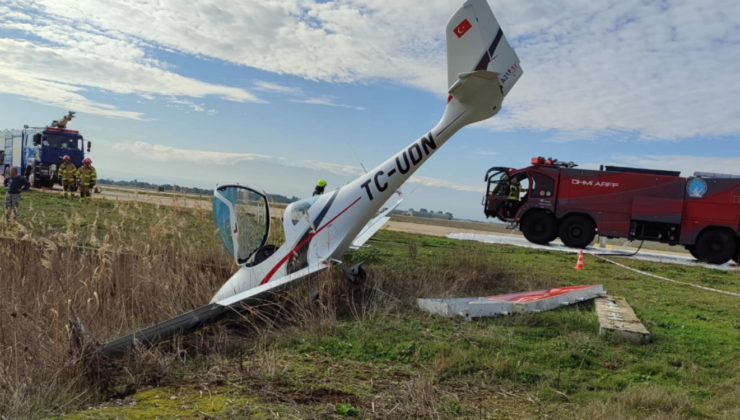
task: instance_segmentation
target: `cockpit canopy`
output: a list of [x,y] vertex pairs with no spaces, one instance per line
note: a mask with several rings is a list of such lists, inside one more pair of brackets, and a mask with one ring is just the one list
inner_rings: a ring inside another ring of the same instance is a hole
[[255,263],[254,257],[260,249],[266,246],[270,230],[270,216],[269,205],[266,194],[247,187],[236,185],[225,185],[217,187],[214,191],[213,204],[213,216],[219,234],[229,252],[239,265]]
[[[259,264],[273,254],[277,250],[276,246],[268,244],[271,225],[271,217],[269,203],[266,193],[239,185],[225,185],[217,187],[214,191],[213,204],[213,214],[218,233],[227,249],[237,264],[251,267]],[[290,204],[286,207],[282,222],[286,242],[293,243],[310,228],[309,210],[321,196],[313,196]]]

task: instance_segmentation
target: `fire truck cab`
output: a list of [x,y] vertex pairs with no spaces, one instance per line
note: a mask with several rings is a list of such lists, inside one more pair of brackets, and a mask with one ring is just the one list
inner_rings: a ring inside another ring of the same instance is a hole
[[[71,111],[60,120],[54,120],[50,126],[40,127],[30,127],[26,124],[22,130],[6,130],[0,135],[5,144],[4,149],[0,150],[1,159],[0,160],[0,172],[7,178],[12,167],[16,168],[19,174],[24,175],[35,188],[43,187],[52,188],[55,183],[60,183],[58,169],[63,162],[63,156],[69,156],[71,161],[78,169],[81,165],[85,156],[84,139],[79,131],[67,129],[67,124],[75,117],[75,112]],[[87,151],[89,154],[91,147],[91,142],[87,141]]]
[[485,177],[487,188],[483,209],[486,215],[519,227],[528,241],[544,245],[559,237],[566,246],[583,249],[592,243],[596,234],[609,238],[656,241],[672,245],[682,245],[697,259],[715,264],[723,264],[731,259],[738,261],[738,233],[740,229],[740,176],[697,172],[689,178],[681,177],[679,172],[608,166],[595,170],[578,169],[575,163],[537,157],[532,159],[532,166],[522,169],[495,167],[488,170]]

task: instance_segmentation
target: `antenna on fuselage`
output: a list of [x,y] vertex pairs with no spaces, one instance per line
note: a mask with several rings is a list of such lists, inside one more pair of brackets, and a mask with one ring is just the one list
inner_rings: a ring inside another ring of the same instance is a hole
[[367,174],[367,170],[365,168],[358,155],[357,154],[349,141],[347,141],[348,144],[351,149],[352,150],[365,173]]

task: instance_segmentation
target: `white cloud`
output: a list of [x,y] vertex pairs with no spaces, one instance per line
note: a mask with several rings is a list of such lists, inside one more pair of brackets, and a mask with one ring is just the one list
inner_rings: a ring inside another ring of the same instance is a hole
[[211,164],[228,165],[243,161],[250,161],[255,160],[279,163],[285,159],[274,157],[255,154],[205,151],[181,149],[168,146],[137,141],[135,142],[121,142],[113,143],[112,148],[117,151],[125,153],[129,156],[135,157],[137,160],[141,159],[160,162],[169,162],[173,161],[202,164]]
[[332,106],[335,107],[350,108],[358,110],[364,110],[367,108],[343,104],[334,102],[334,100],[328,97],[314,97],[316,98],[296,99],[290,101],[292,102],[308,104]]
[[419,176],[412,176],[408,182],[422,185],[432,187],[448,188],[460,191],[481,193],[485,191],[485,188],[472,186],[464,184],[457,183],[442,179]]
[[254,90],[265,92],[281,94],[285,95],[298,96],[303,96],[304,94],[303,90],[299,87],[292,87],[264,81],[258,80],[254,80]]
[[184,107],[189,108],[197,112],[206,112],[207,114],[214,115],[218,112],[213,109],[206,109],[204,104],[198,104],[190,100],[184,99],[180,99],[173,97],[168,100],[169,103],[176,107]]
[[293,162],[290,166],[295,166],[318,170],[344,176],[355,177],[359,176],[365,173],[364,170],[359,167],[349,165],[345,165],[309,160],[305,160],[300,162]]
[[360,110],[364,110],[367,108],[350,105],[335,102],[334,98],[326,96],[316,97],[312,97],[299,87],[293,87],[257,80],[254,82],[255,90],[260,91],[297,97],[300,99],[292,99],[291,102],[316,105],[321,105],[355,109]]
[[[231,165],[244,161],[258,161],[269,162],[284,166],[317,170],[348,177],[355,177],[365,174],[364,170],[359,167],[311,160],[294,161],[279,157],[245,153],[221,152],[181,149],[168,146],[137,141],[135,142],[120,142],[112,143],[112,149],[136,160],[144,160],[158,162],[179,162],[201,164]],[[433,187],[447,188],[460,191],[475,192],[481,192],[485,189],[440,179],[420,176],[412,176],[408,182]],[[108,141],[102,144],[110,144]]]
[[682,176],[686,177],[691,175],[695,172],[708,172],[740,175],[740,158],[736,157],[707,157],[683,155],[647,155],[643,156],[621,155],[617,155],[600,164],[590,163],[580,166],[583,167],[596,169],[601,165],[612,165],[675,171],[680,171]]
[[[734,117],[740,110],[740,85],[734,80],[740,69],[740,61],[736,59],[740,51],[740,3],[720,0],[701,3],[685,0],[666,2],[619,1],[591,2],[574,0],[553,2],[538,12],[531,8],[520,21],[516,13],[511,18],[519,20],[510,31],[520,36],[517,46],[525,73],[505,104],[508,112],[483,124],[496,129],[555,129],[563,131],[554,141],[589,138],[618,137],[635,134],[645,139],[678,139],[699,136],[720,136],[740,134],[740,120]],[[530,8],[537,3],[526,3]]]
[[499,154],[498,152],[492,151],[478,150],[474,152],[476,155],[489,156],[494,156]]
[[[261,102],[258,98],[244,89],[212,84],[181,76],[169,70],[169,66],[147,56],[145,44],[118,33],[101,33],[88,25],[82,25],[80,21],[56,16],[51,19],[36,19],[26,22],[7,8],[0,7],[0,29],[19,31],[41,39],[32,41],[20,39],[0,38],[0,54],[3,58],[3,63],[0,67],[0,92],[18,95],[33,101],[83,112],[115,117],[139,119],[144,118],[142,112],[121,110],[112,105],[89,100],[86,96],[95,91],[126,94],[135,94],[147,99],[154,99],[155,95],[167,97],[174,96],[201,98],[209,95],[236,102]],[[198,112],[200,106],[193,103],[189,107]]]
[[[78,68],[84,81],[63,70],[60,75],[33,62],[39,46],[6,45],[0,52],[4,56],[19,48],[32,65],[16,60],[10,62],[16,78],[0,87],[39,100],[32,88],[46,80],[63,86],[53,86],[59,104],[71,99],[105,114],[118,114],[117,109],[84,102],[80,86],[123,92],[202,97],[209,94],[240,101],[257,100],[252,94],[241,89],[206,84],[176,75],[166,64],[153,60],[147,52],[157,48],[222,60],[278,74],[288,74],[311,80],[367,84],[381,79],[442,94],[446,91],[443,26],[459,4],[445,0],[340,0],[332,2],[313,0],[205,0],[185,2],[181,0],[99,2],[91,0],[4,0],[10,7],[0,7],[0,27],[31,32],[47,41],[60,43],[65,56],[47,65]],[[647,139],[677,139],[698,136],[740,135],[740,86],[735,79],[740,70],[740,2],[726,0],[651,2],[640,0],[553,0],[498,0],[491,5],[520,56],[525,74],[505,102],[504,112],[481,126],[502,130],[527,129],[560,131],[553,141],[609,135],[620,136],[636,134]],[[25,84],[16,81],[29,68],[37,73]],[[337,103],[308,98],[312,103],[328,105]],[[50,19],[30,18],[26,10]]]

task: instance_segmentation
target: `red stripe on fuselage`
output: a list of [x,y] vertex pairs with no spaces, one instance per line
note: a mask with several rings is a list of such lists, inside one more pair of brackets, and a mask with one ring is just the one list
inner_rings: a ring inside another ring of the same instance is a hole
[[355,204],[362,198],[359,197],[347,207],[334,217],[325,224],[318,229],[307,238],[300,243],[292,250],[281,259],[275,267],[273,267],[270,271],[260,283],[260,285],[267,283],[271,279],[281,266],[285,264],[292,255],[304,246],[308,244],[312,238],[320,232]]

